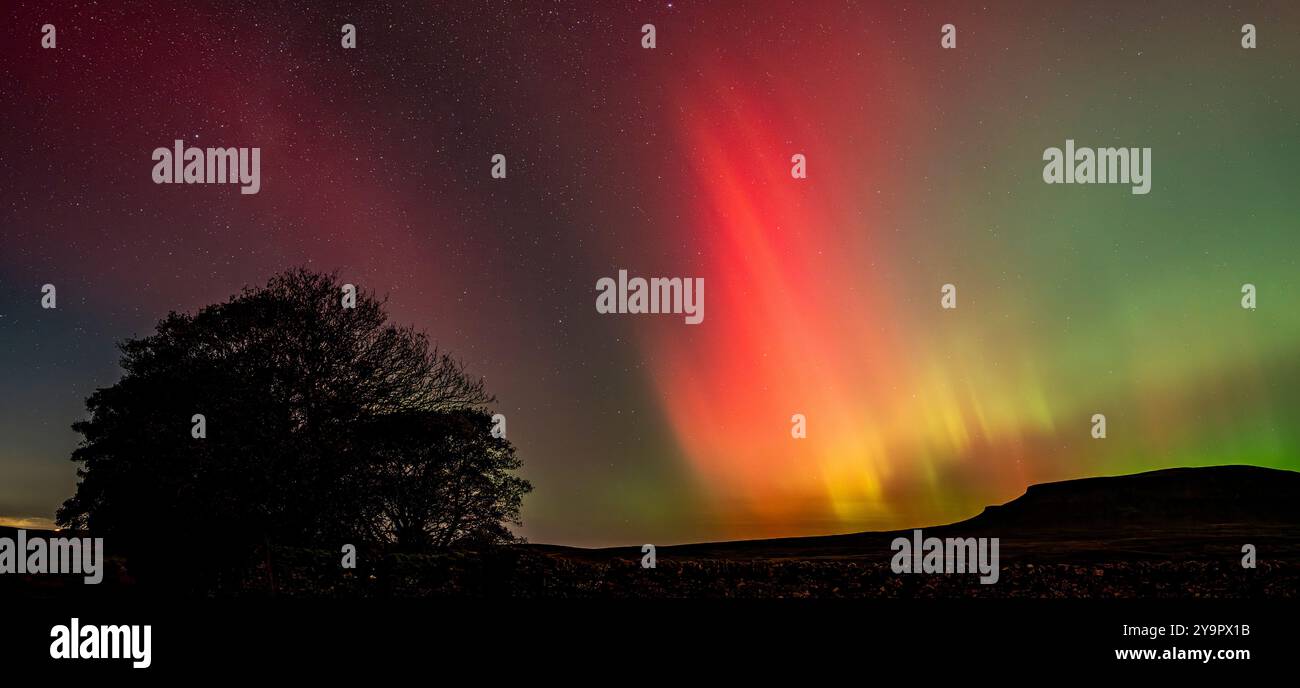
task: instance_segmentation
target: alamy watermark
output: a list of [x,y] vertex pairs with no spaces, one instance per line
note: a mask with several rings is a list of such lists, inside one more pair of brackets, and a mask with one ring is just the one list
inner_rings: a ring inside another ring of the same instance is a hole
[[43,574],[68,574],[83,575],[85,584],[99,584],[103,578],[103,538],[75,538],[59,537],[47,539],[39,536],[28,537],[26,530],[19,529],[15,538],[0,537],[0,574],[38,575]]
[[211,148],[185,147],[183,140],[175,140],[173,149],[160,147],[153,150],[152,159],[156,162],[151,175],[155,184],[205,184],[222,183],[241,184],[241,194],[250,195],[259,193],[260,187],[260,148]]
[[1073,139],[1066,139],[1064,150],[1054,147],[1045,148],[1042,159],[1047,162],[1043,170],[1043,181],[1048,184],[1131,184],[1131,194],[1144,195],[1150,192],[1152,177],[1152,148],[1100,148],[1076,147]]
[[131,659],[133,668],[148,668],[151,664],[151,626],[125,625],[80,625],[80,620],[74,616],[68,625],[57,625],[51,628],[50,635],[53,640],[50,647],[50,657],[54,659]]
[[923,538],[921,529],[914,529],[910,540],[905,537],[894,538],[890,549],[895,552],[891,562],[891,569],[895,574],[910,573],[934,574],[939,573],[980,573],[980,584],[995,584],[999,578],[999,538],[939,538],[935,537]]
[[704,319],[704,278],[647,278],[636,277],[629,279],[627,270],[619,270],[617,282],[611,277],[600,278],[596,283],[596,290],[600,292],[596,300],[596,311],[602,314],[684,314],[686,324],[700,324]]

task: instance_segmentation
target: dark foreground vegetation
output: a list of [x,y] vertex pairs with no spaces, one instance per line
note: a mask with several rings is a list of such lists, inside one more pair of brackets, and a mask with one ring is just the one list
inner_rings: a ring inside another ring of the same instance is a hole
[[[264,559],[236,578],[226,578],[219,591],[206,590],[203,595],[312,598],[398,598],[421,597],[521,598],[1083,598],[1300,598],[1300,563],[1261,559],[1255,569],[1244,569],[1236,558],[1226,557],[1221,561],[1158,560],[1031,563],[1018,556],[1002,565],[998,584],[980,585],[975,575],[901,575],[892,573],[888,561],[850,558],[730,560],[660,556],[655,569],[643,569],[637,552],[629,548],[622,553],[576,551],[525,545],[511,545],[475,550],[454,550],[437,553],[363,553],[356,569],[343,570],[335,551],[274,547],[269,567]],[[111,557],[103,585],[84,586],[78,577],[38,577],[6,576],[0,579],[0,594],[15,592],[33,597],[80,595],[147,595],[156,591],[131,577],[123,559]]]

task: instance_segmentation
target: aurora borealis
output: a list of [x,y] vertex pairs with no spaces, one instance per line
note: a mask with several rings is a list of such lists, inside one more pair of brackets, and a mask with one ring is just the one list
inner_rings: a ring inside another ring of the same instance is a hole
[[[1087,8],[1040,2],[942,3],[496,3],[478,12],[413,3],[285,3],[267,7],[201,2],[190,9],[155,2],[14,4],[4,11],[0,171],[0,518],[46,520],[75,487],[72,423],[84,414],[83,397],[117,379],[115,339],[146,333],[169,310],[193,311],[292,266],[310,265],[387,295],[393,320],[416,325],[486,379],[535,488],[524,504],[524,535],[534,541],[584,545],[681,542],[912,527],[957,520],[1019,495],[1031,483],[1170,467],[1242,463],[1300,470],[1300,8],[1292,3],[1148,3]],[[596,313],[596,280],[619,272],[703,277],[708,293],[705,321]],[[1065,141],[1153,149],[1151,193],[1134,196],[1126,186],[1044,185],[1042,152]],[[242,196],[235,187],[153,185],[151,151],[173,144],[261,147],[261,191]],[[40,285],[58,286],[59,308],[40,309]],[[357,25],[358,48],[340,49],[339,25]],[[40,25],[58,26],[58,49],[40,49]],[[941,284],[957,286],[958,308],[939,308]],[[808,179],[791,179],[791,155],[807,155]],[[491,179],[489,158],[507,155],[509,177]],[[940,49],[940,26],[957,26],[957,49]],[[1240,47],[1241,24],[1259,29],[1257,49]],[[1244,283],[1258,287],[1258,309],[1239,306]],[[1089,417],[1106,414],[1108,437],[1092,439]],[[641,48],[641,24],[656,24],[657,48]],[[791,415],[807,416],[808,438],[791,438]]]

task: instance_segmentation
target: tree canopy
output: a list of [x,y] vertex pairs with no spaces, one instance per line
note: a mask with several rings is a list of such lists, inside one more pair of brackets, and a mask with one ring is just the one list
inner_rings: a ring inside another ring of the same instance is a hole
[[[336,277],[300,269],[274,276],[264,287],[250,289],[192,315],[169,313],[150,336],[121,342],[123,376],[115,385],[95,391],[87,400],[88,418],[72,426],[83,438],[71,459],[81,464],[77,491],[58,512],[59,525],[87,529],[128,546],[150,537],[205,537],[240,543],[331,544],[358,540],[395,542],[412,546],[444,546],[467,542],[496,543],[513,540],[509,525],[518,525],[521,501],[532,485],[512,473],[522,465],[507,439],[492,437],[487,405],[495,401],[455,358],[431,345],[426,335],[388,322],[384,302],[365,292],[356,293],[355,307],[342,307],[343,286]],[[203,415],[205,437],[195,437],[195,413]]]

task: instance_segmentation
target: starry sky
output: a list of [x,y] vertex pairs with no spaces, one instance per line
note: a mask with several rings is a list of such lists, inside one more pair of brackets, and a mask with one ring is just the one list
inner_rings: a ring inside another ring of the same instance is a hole
[[[582,545],[679,542],[907,527],[956,520],[1019,495],[1029,483],[1178,466],[1242,463],[1300,469],[1300,171],[1300,6],[1289,2],[1078,4],[1027,1],[898,3],[794,2],[492,2],[477,10],[430,2],[62,2],[15,1],[0,12],[0,520],[44,524],[75,487],[73,422],[84,416],[84,397],[118,379],[116,340],[145,335],[168,310],[194,311],[292,266],[314,267],[389,296],[392,319],[422,329],[488,382],[536,490],[525,499],[523,535],[534,541]],[[1044,185],[1041,152],[1070,138],[1082,145],[1152,147],[1152,193],[1135,197],[1123,186]],[[234,185],[153,185],[151,151],[179,139],[193,146],[261,147],[261,193],[241,196]],[[704,277],[706,321],[690,327],[678,316],[596,314],[594,284],[624,269],[638,276]],[[59,308],[40,309],[40,286],[56,284]],[[939,308],[942,284],[958,286],[958,309]],[[1258,49],[1241,49],[1240,26],[1257,25]],[[56,25],[58,48],[40,49],[40,25]],[[1241,309],[1240,286],[1257,285],[1258,309]],[[790,157],[807,155],[808,179],[791,179]],[[1108,416],[1107,439],[1089,436],[1094,412]],[[507,179],[491,179],[491,155],[507,156]],[[791,415],[807,416],[808,438],[791,438]],[[939,47],[944,23],[957,26],[957,49]],[[342,24],[357,26],[357,49],[340,47]],[[656,24],[656,49],[640,47],[644,23]]]

